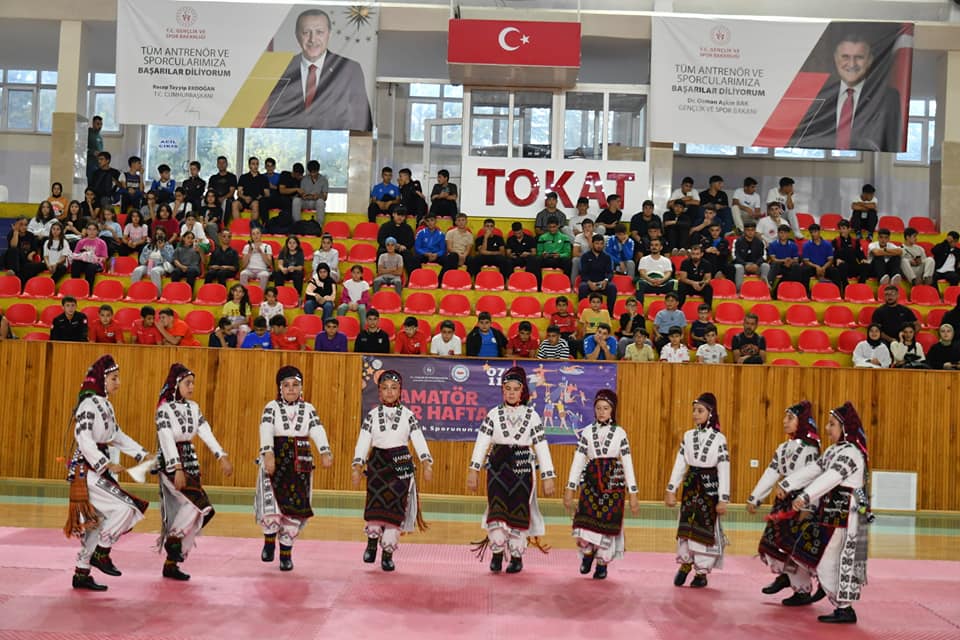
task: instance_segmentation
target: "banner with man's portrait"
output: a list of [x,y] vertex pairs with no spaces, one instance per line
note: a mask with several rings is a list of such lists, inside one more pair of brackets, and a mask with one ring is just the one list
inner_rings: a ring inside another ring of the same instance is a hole
[[120,123],[250,128],[260,127],[371,131],[375,78],[378,14],[374,6],[310,5],[118,0],[117,75],[117,113]]
[[788,147],[899,152],[905,150],[913,50],[913,25],[909,23],[798,21],[713,17],[653,17],[651,75],[651,140],[764,147]]

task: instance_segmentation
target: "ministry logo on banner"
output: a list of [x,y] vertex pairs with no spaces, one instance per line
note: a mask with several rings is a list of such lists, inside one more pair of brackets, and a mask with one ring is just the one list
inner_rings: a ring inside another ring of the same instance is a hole
[[[387,370],[398,370],[403,377],[401,402],[416,415],[428,440],[475,441],[478,428],[488,412],[502,402],[502,376],[513,363],[507,361],[459,360],[444,358],[365,356],[362,377],[362,414],[365,415],[379,403],[377,382],[381,373]],[[616,366],[612,364],[560,361],[519,360],[515,363],[525,369],[530,390],[530,402],[542,419],[550,444],[575,444],[580,430],[593,421],[593,400],[599,389],[616,389]]]

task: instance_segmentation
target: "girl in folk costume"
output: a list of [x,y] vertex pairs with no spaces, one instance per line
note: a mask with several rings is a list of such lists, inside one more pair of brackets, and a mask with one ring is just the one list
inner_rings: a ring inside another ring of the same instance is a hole
[[597,563],[593,578],[604,579],[607,574],[607,565],[615,558],[622,557],[624,549],[623,521],[626,492],[630,494],[630,506],[634,516],[639,514],[638,493],[627,434],[616,422],[617,397],[614,391],[598,390],[595,400],[595,421],[581,432],[563,500],[566,508],[573,512],[574,493],[580,487],[580,496],[573,523],[573,535],[577,540],[581,558],[580,574],[588,574],[595,559]]
[[[786,606],[802,606],[818,601],[825,595],[821,587],[813,596],[810,592],[811,583],[805,571],[798,580],[795,565],[789,557],[797,538],[802,520],[796,517],[792,504],[800,491],[795,491],[775,501],[759,545],[760,558],[778,577],[761,591],[766,594],[774,594],[789,586],[793,586],[794,594],[781,602]],[[791,438],[778,446],[769,465],[748,498],[747,508],[750,513],[756,513],[757,509],[775,487],[777,480],[818,461],[820,449],[820,439],[817,426],[812,415],[812,404],[805,400],[786,409],[783,421],[783,432]]]
[[545,533],[545,524],[537,502],[534,453],[546,496],[554,494],[555,474],[545,433],[540,417],[528,403],[530,395],[525,370],[520,367],[511,367],[502,377],[503,403],[489,411],[479,429],[467,477],[467,488],[474,493],[478,487],[480,471],[486,458],[487,478],[487,506],[482,525],[489,535],[478,547],[481,557],[488,543],[493,553],[489,569],[493,572],[501,571],[505,550],[509,551],[511,559],[506,573],[518,573],[523,569],[522,556],[526,548],[528,537],[536,538]]
[[676,491],[682,487],[679,523],[677,535],[677,560],[681,565],[674,579],[675,586],[683,586],[690,570],[694,569],[696,574],[690,586],[696,588],[707,587],[707,574],[714,568],[721,568],[726,539],[721,526],[720,517],[725,514],[730,497],[730,465],[726,439],[721,432],[716,397],[710,392],[700,395],[693,403],[693,420],[696,427],[685,432],[680,446],[666,491],[665,502],[669,508],[677,505]]
[[73,588],[104,592],[109,587],[96,583],[90,573],[91,565],[110,576],[121,576],[120,572],[109,557],[113,544],[143,518],[148,503],[125,492],[112,474],[122,472],[124,468],[109,459],[108,444],[141,462],[149,453],[119,428],[109,396],[117,391],[120,385],[119,367],[111,356],[105,354],[88,369],[81,387],[75,412],[75,433],[76,448],[68,467],[68,481],[71,485],[68,519],[64,527],[65,535],[80,537],[82,545],[72,582]]
[[809,580],[813,572],[835,608],[832,614],[819,616],[819,621],[827,623],[856,623],[857,619],[852,603],[860,598],[860,590],[867,582],[866,570],[868,533],[865,527],[872,518],[866,493],[866,480],[869,461],[866,436],[856,409],[849,401],[830,412],[827,430],[832,443],[818,461],[792,473],[779,483],[781,497],[799,489],[803,489],[793,501],[794,510],[808,510],[820,499],[813,517],[803,522],[790,559],[798,565],[797,578]]
[[380,404],[369,412],[363,421],[356,445],[352,467],[352,482],[355,487],[359,486],[362,472],[367,477],[367,484],[364,514],[365,532],[368,538],[363,557],[364,563],[372,563],[376,561],[378,543],[382,548],[381,565],[382,571],[395,571],[393,555],[397,548],[401,532],[409,532],[417,528],[423,530],[427,527],[420,514],[414,462],[408,446],[411,441],[423,468],[424,481],[431,481],[433,460],[417,418],[409,409],[401,404],[402,377],[397,371],[388,370],[381,373],[378,382]]
[[181,364],[176,362],[171,367],[161,392],[156,413],[157,434],[159,446],[159,478],[162,525],[157,548],[167,551],[162,573],[163,577],[184,581],[191,577],[179,569],[178,563],[183,562],[195,544],[196,538],[214,515],[214,509],[201,484],[201,473],[193,438],[198,435],[220,462],[223,476],[232,476],[232,465],[193,398],[195,387],[195,374]]
[[329,468],[334,462],[324,428],[312,404],[302,400],[303,378],[301,371],[292,366],[282,366],[276,375],[277,399],[269,402],[264,408],[260,422],[260,470],[255,495],[255,518],[264,531],[264,543],[261,554],[262,562],[274,561],[278,533],[280,545],[280,571],[293,570],[292,551],[294,541],[313,514],[311,506],[313,458],[310,442],[311,438],[319,452],[322,466]]

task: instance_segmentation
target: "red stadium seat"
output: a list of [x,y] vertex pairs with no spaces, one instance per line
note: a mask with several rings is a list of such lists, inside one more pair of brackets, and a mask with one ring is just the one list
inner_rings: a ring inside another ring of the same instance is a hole
[[314,337],[324,330],[322,317],[311,314],[299,314],[293,318],[292,326],[296,327],[303,331],[308,337]]
[[745,300],[771,300],[770,293],[768,284],[761,280],[746,280],[741,287],[740,296]]
[[[627,298],[620,297],[615,300],[613,318],[618,318],[623,314],[627,312],[626,306]],[[555,301],[551,299],[546,303],[544,303],[544,308],[543,312],[545,317],[549,318],[551,314],[555,311]],[[638,313],[643,316],[643,306],[638,304]],[[548,313],[547,305],[550,304],[550,310]]]
[[665,309],[665,301],[662,299],[655,299],[649,303],[649,305],[647,308],[647,319],[653,321],[657,313],[661,310]]
[[788,308],[785,316],[786,324],[793,326],[810,327],[819,325],[816,313],[813,307],[803,304],[794,304]]
[[17,303],[12,305],[6,310],[5,317],[11,326],[31,326],[36,324],[38,319],[37,310],[33,305],[25,303]]
[[250,304],[258,307],[264,301],[264,290],[257,284],[253,284],[247,283],[246,288]]
[[156,302],[159,294],[155,285],[149,280],[134,282],[127,291],[125,301],[140,303],[151,303]]
[[945,309],[931,309],[928,314],[922,326],[927,329],[938,329],[947,310]]
[[233,238],[230,243],[231,248],[233,248],[242,258],[243,251],[248,242],[249,241],[241,238]]
[[56,298],[55,283],[52,278],[43,276],[36,276],[27,280],[21,297],[28,298]]
[[208,284],[203,284],[199,289],[193,304],[199,305],[214,306],[221,306],[227,302],[227,291],[225,286],[218,283],[210,283]]
[[350,249],[348,255],[348,261],[355,263],[372,263],[376,262],[377,257],[376,253],[377,249],[375,246],[368,244],[355,244]]
[[357,317],[350,315],[346,315],[338,317],[339,325],[339,331],[345,334],[348,340],[355,340],[360,330],[359,321]]
[[95,305],[91,306],[88,306],[80,310],[88,319],[88,324],[92,324],[99,321],[99,307]]
[[[459,337],[461,341],[465,341],[467,332],[464,325],[461,321],[457,320],[452,320],[454,327],[454,331],[455,335]],[[434,333],[440,333],[439,325]]]
[[818,282],[812,286],[811,295],[811,300],[819,302],[838,302],[842,300],[840,291],[836,284],[829,282]]
[[107,275],[116,276],[129,276],[138,265],[138,262],[136,258],[132,256],[119,256],[112,259]]
[[809,226],[815,223],[815,219],[814,216],[808,213],[799,213],[795,213],[798,226],[803,230],[807,230]]
[[536,277],[533,273],[524,271],[517,271],[511,274],[507,282],[507,290],[514,292],[526,293],[538,291],[537,281]]
[[466,271],[458,270],[448,270],[443,276],[441,283],[441,288],[445,290],[462,291],[471,290],[473,286],[470,274]]
[[584,309],[589,308],[589,298],[584,298],[578,301],[576,310],[574,315],[578,316],[582,313]]
[[809,299],[805,288],[801,282],[781,281],[777,288],[777,300],[785,302],[805,302]]
[[[509,340],[519,334],[519,328],[520,320],[511,324],[508,328],[506,335]],[[531,335],[533,339],[539,342],[540,338],[539,330],[536,324],[531,323]]]
[[934,246],[933,242],[919,241],[918,240],[917,245],[923,248],[924,252],[927,257],[932,257],[932,250]]
[[784,329],[767,329],[761,333],[766,343],[768,352],[795,352],[790,336]]
[[412,289],[435,290],[439,287],[439,283],[437,273],[431,269],[417,268],[410,273],[409,280],[407,284],[407,288]]
[[948,305],[956,305],[960,296],[960,285],[952,285],[954,286],[949,286],[944,290],[943,297],[944,303]]
[[840,214],[834,213],[825,213],[820,216],[820,224],[823,230],[828,231],[838,231],[838,224],[843,218]]
[[484,291],[503,291],[505,287],[504,279],[500,271],[486,270],[482,270],[476,275],[474,289]]
[[440,301],[438,313],[443,316],[456,316],[458,317],[471,315],[471,304],[469,298],[462,294],[445,294]]
[[502,297],[494,295],[483,295],[476,302],[475,309],[477,313],[484,311],[489,312],[492,317],[505,317],[507,313],[506,303]]
[[102,280],[95,283],[92,295],[90,297],[91,299],[105,302],[113,302],[122,300],[124,296],[124,289],[122,281],[112,280]]
[[829,353],[833,353],[829,335],[824,331],[817,329],[806,329],[799,334],[798,343],[798,350],[805,353],[818,353],[822,354]]
[[909,219],[908,227],[909,226],[915,229],[921,234],[937,234],[937,229],[936,225],[931,218],[923,216],[914,216]]
[[853,313],[848,307],[837,305],[832,305],[825,310],[824,317],[824,325],[836,328],[851,328],[856,326],[856,320]]
[[510,309],[510,316],[518,318],[526,318],[528,319],[541,317],[541,305],[537,298],[530,296],[518,296],[511,302]]
[[738,295],[736,289],[735,283],[731,280],[724,278],[715,278],[717,279],[712,279],[710,283],[713,290],[714,298],[727,299],[737,299]]
[[361,222],[354,227],[352,237],[356,240],[363,240],[376,241],[378,236],[379,226],[374,222]]
[[350,228],[347,222],[341,221],[328,221],[323,227],[323,231],[325,234],[329,234],[336,239],[346,239],[350,238]]
[[871,325],[873,312],[879,307],[876,306],[866,306],[868,307],[863,307],[859,310],[857,318],[857,325],[861,327],[868,327],[870,323]]
[[436,309],[436,303],[432,295],[428,293],[413,293],[408,294],[404,302],[404,313],[419,315],[431,315],[435,313]]
[[775,305],[767,303],[757,303],[749,310],[758,316],[759,324],[764,325],[781,325],[782,323],[779,309]]
[[237,218],[232,220],[229,226],[230,232],[235,235],[249,236],[251,229],[250,219]]
[[550,273],[542,275],[542,285],[541,290],[545,293],[559,294],[570,293],[571,289],[569,277],[562,273]]
[[818,368],[841,368],[841,364],[835,360],[825,359],[821,359],[812,363],[812,366]]
[[294,286],[284,285],[277,288],[277,299],[285,308],[289,309],[298,307],[300,303],[300,294]]
[[171,282],[165,285],[161,293],[160,302],[170,304],[186,304],[191,302],[193,295],[193,291],[188,283],[181,281],[179,282]]
[[50,339],[49,332],[37,331],[39,332],[30,332],[25,335],[23,339],[26,341],[49,341]]
[[691,323],[699,318],[698,306],[703,302],[699,300],[689,300],[682,305],[681,309],[683,312],[688,323]]
[[[396,331],[394,323],[390,318],[385,317],[381,317],[378,324],[379,328],[389,335],[395,335]],[[417,319],[421,327],[422,328],[425,323],[425,321],[421,319]],[[429,324],[425,325],[429,328]]]
[[938,336],[929,332],[921,331],[916,334],[916,341],[922,346],[925,353],[929,353],[930,350],[939,340]]
[[771,364],[775,366],[800,366],[796,360],[788,358],[780,358],[772,361]]
[[373,294],[370,306],[381,313],[400,313],[402,308],[402,301],[400,296],[392,289],[383,289]]
[[613,276],[613,283],[615,286],[617,291],[617,295],[634,295],[636,292],[636,287],[633,281],[633,279],[626,275],[618,274]]
[[744,310],[738,303],[724,302],[717,305],[714,311],[715,322],[719,324],[740,326],[743,322],[745,314]]
[[59,292],[59,297],[68,296],[73,296],[79,300],[88,298],[90,295],[90,286],[86,279],[82,278],[66,278],[61,284]]
[[866,339],[866,334],[867,333],[855,330],[846,330],[841,333],[838,339],[837,346],[838,351],[845,354],[852,354],[857,345],[862,341]]
[[264,238],[262,242],[270,246],[272,251],[272,255],[276,258],[279,254],[282,248],[281,242],[272,239],[268,239]]
[[940,299],[939,290],[933,286],[925,285],[915,285],[910,292],[910,303],[923,306],[936,306],[942,304]]
[[128,332],[132,330],[134,322],[141,318],[140,311],[137,307],[122,307],[117,309],[113,320],[120,326],[123,331]]
[[844,293],[844,299],[848,302],[863,304],[874,303],[875,299],[873,290],[869,285],[858,283],[848,284]]
[[300,245],[303,252],[306,260],[311,260],[315,249],[313,245],[308,241],[306,239],[300,238]]
[[880,216],[878,220],[877,229],[887,229],[894,233],[901,233],[904,231],[905,227],[903,219],[898,216],[892,216],[887,215],[883,216]]
[[338,253],[339,261],[346,261],[348,255],[348,251],[346,247],[343,243],[334,242],[332,246]]
[[0,297],[15,297],[19,296],[22,288],[22,284],[18,276],[12,275],[0,275]]
[[[210,311],[202,309],[197,309],[189,312],[183,317],[186,323],[195,334],[210,334],[216,329],[216,319]],[[313,316],[307,316],[312,318]]]
[[44,327],[51,327],[53,320],[63,312],[62,306],[58,304],[52,304],[43,308],[40,314],[37,324]]
[[732,350],[732,346],[733,338],[737,335],[743,332],[743,327],[731,327],[725,332],[723,342],[728,351]]

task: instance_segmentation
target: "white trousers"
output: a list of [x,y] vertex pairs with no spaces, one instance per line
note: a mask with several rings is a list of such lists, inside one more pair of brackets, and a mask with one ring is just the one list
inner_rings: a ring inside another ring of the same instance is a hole
[[380,540],[380,545],[385,552],[392,553],[398,548],[401,530],[394,525],[380,521],[368,521],[364,529],[368,538],[375,538]]
[[78,553],[76,567],[86,569],[90,568],[90,560],[97,546],[111,548],[121,536],[132,529],[144,516],[137,508],[116,497],[97,484],[101,479],[99,475],[90,469],[86,477],[90,502],[100,519],[99,526],[85,532],[81,540],[81,549]]

